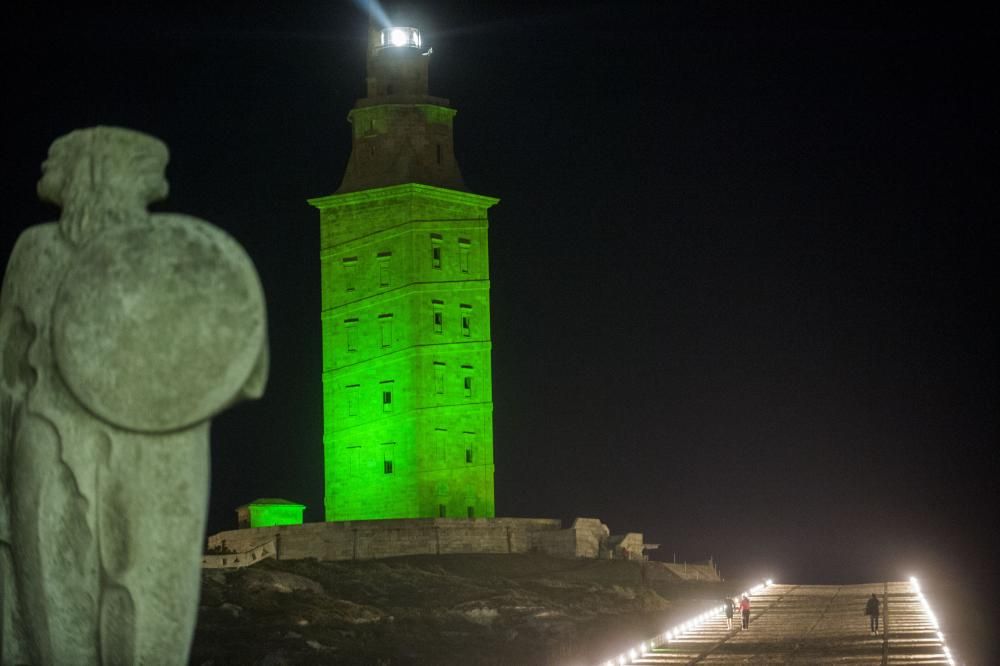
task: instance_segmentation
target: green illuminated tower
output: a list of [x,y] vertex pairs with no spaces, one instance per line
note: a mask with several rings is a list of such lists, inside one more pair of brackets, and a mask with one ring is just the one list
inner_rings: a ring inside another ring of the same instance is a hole
[[321,239],[325,508],[327,521],[432,517],[493,517],[494,488],[487,210],[499,200],[466,192],[453,152],[452,110],[446,100],[428,95],[428,54],[420,48],[420,33],[411,27],[369,32],[366,97],[357,101],[348,117],[352,127],[352,153],[341,185],[334,195],[309,200],[320,212]]

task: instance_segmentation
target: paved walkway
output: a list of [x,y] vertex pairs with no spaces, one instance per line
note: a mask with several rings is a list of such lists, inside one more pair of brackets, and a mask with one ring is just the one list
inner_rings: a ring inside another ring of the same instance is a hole
[[[643,656],[637,655],[624,663],[643,664],[910,664],[915,665],[950,664],[941,640],[910,583],[896,583],[842,586],[814,586],[772,585],[753,595],[749,630],[741,631],[738,609],[730,632],[723,615],[718,615],[668,641],[660,635],[657,645]],[[863,609],[871,593],[878,594],[883,610],[882,634],[872,635]]]

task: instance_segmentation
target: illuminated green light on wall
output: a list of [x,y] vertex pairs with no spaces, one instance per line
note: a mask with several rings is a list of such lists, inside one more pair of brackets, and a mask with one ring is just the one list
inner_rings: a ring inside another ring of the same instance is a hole
[[413,183],[323,197],[310,202],[320,210],[322,243],[324,430],[326,519],[332,521],[420,517],[481,518],[495,515],[487,210],[498,200],[460,191]]
[[237,509],[239,528],[251,528],[303,524],[304,505],[281,499],[269,499],[256,500]]
[[455,110],[447,107],[432,105],[419,105],[418,107],[423,114],[427,122],[431,124],[446,125],[450,127],[456,112]]

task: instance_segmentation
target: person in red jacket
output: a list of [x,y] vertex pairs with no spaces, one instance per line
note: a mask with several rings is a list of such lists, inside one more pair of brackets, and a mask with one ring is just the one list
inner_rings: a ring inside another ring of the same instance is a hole
[[751,605],[748,596],[744,593],[739,605],[742,617],[742,629],[746,631],[749,627],[750,609]]

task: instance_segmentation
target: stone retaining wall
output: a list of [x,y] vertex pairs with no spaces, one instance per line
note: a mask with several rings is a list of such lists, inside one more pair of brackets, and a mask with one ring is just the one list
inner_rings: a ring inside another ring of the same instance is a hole
[[264,559],[276,557],[276,549],[274,540],[269,540],[247,550],[228,554],[205,554],[202,558],[202,568],[241,568],[252,565]]
[[224,531],[208,538],[208,549],[222,549],[233,552],[245,552],[273,539],[277,544],[277,559],[355,560],[426,554],[489,553],[497,554],[539,552],[561,557],[600,557],[609,532],[607,527],[597,519],[577,518],[569,529],[562,529],[561,521],[553,519],[510,518],[456,519],[438,518],[313,523]]
[[711,563],[660,563],[663,567],[682,580],[691,580],[717,582],[721,581],[715,566]]

